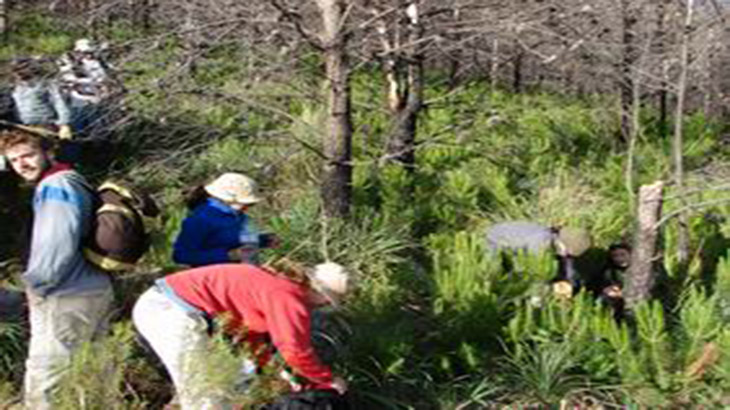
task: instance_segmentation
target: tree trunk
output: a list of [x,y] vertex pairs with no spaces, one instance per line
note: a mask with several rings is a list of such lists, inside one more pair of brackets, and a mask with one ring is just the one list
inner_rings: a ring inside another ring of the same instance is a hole
[[[462,46],[452,51],[449,56],[450,60],[449,65],[449,89],[450,91],[457,87],[460,78],[461,62],[465,51]],[[461,17],[461,10],[457,4],[452,13],[455,24],[458,24]],[[455,44],[461,44],[461,36],[458,32],[452,35],[451,42]]]
[[520,93],[522,90],[523,81],[522,74],[522,68],[524,55],[524,51],[520,47],[519,45],[515,45],[516,49],[515,54],[513,58],[513,77],[512,88],[514,93]]
[[621,0],[621,9],[623,26],[622,29],[622,47],[620,69],[620,99],[621,125],[620,142],[625,144],[633,133],[632,128],[632,115],[634,70],[637,57],[637,50],[635,42],[635,25],[638,20],[636,16],[631,13],[629,0]]
[[656,243],[658,236],[658,228],[657,223],[660,219],[662,209],[663,187],[663,181],[658,181],[651,185],[645,185],[640,188],[637,213],[638,225],[635,235],[630,267],[629,267],[625,293],[626,309],[631,310],[640,302],[649,299],[655,282],[655,274],[654,263],[656,259],[657,251]]
[[390,104],[395,118],[393,130],[388,143],[388,157],[392,158],[402,164],[410,174],[415,170],[415,141],[417,126],[417,119],[423,104],[423,60],[417,44],[422,35],[422,29],[418,17],[418,10],[416,4],[412,3],[406,7],[406,13],[408,17],[407,30],[407,44],[402,46],[406,51],[403,59],[407,68],[403,86],[396,86],[396,89],[401,91],[398,105]]
[[627,160],[626,171],[625,175],[626,187],[631,209],[635,209],[635,200],[636,202],[634,187],[635,167],[635,153],[641,127],[640,116],[640,105],[641,90],[640,83],[636,77],[633,82],[632,99],[632,125],[628,143]]
[[657,17],[656,42],[656,53],[660,56],[661,84],[658,93],[659,116],[658,121],[658,130],[660,138],[664,139],[667,135],[668,109],[668,71],[666,57],[666,30],[667,0],[658,0],[656,8]]
[[133,26],[138,27],[145,31],[150,29],[150,18],[151,0],[130,0],[130,4],[132,8],[132,15],[131,17]]
[[489,76],[490,84],[490,89],[492,93],[497,91],[498,80],[499,60],[499,39],[495,38],[492,43],[492,48],[490,58],[491,58],[490,65],[490,72]]
[[326,88],[329,94],[328,101],[329,110],[327,131],[324,137],[324,152],[327,158],[324,167],[321,194],[324,205],[324,213],[326,217],[348,217],[351,203],[351,190],[352,170],[351,159],[352,141],[350,77],[346,51],[346,40],[344,30],[344,3],[340,0],[317,0],[323,22],[324,31],[321,37],[325,48],[326,74]]
[[[674,171],[674,181],[680,196],[680,203],[683,207],[686,202],[683,197],[684,184],[683,165],[683,118],[689,60],[689,56],[690,38],[693,14],[694,0],[687,0],[685,19],[682,35],[680,54],[680,69],[677,87],[677,97],[675,117],[674,137],[672,147],[672,152]],[[688,221],[687,213],[682,212],[678,218],[678,245],[677,254],[679,263],[684,264],[689,260],[689,244]]]
[[8,29],[8,18],[9,0],[0,0],[0,36],[5,37],[7,33]]

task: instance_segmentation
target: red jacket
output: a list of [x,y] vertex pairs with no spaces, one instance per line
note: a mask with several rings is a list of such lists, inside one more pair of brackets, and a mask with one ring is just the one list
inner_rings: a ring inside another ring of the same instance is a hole
[[332,380],[332,370],[318,359],[310,340],[310,308],[306,303],[307,288],[289,280],[272,274],[264,268],[251,265],[239,263],[212,265],[187,270],[166,277],[165,282],[181,299],[212,317],[224,314],[229,314],[233,328],[245,326],[248,339],[255,345],[268,336],[289,366],[298,374],[312,381],[316,387],[328,385]]

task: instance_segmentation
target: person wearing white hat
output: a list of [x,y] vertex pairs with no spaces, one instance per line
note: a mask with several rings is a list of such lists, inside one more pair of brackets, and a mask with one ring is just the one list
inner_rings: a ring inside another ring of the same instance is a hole
[[259,249],[278,246],[278,238],[273,234],[260,232],[246,211],[261,200],[256,182],[247,176],[239,173],[224,173],[208,184],[196,187],[188,197],[187,204],[190,212],[183,222],[181,230],[177,237],[173,246],[173,259],[176,263],[193,266],[201,266],[219,263],[234,262],[258,263]]
[[348,390],[345,380],[333,374],[331,368],[320,361],[311,343],[311,313],[316,307],[339,302],[347,294],[349,285],[348,274],[343,266],[330,262],[318,265],[311,270],[293,262],[282,261],[270,267],[260,267],[248,264],[221,264],[186,270],[160,279],[138,299],[133,310],[133,323],[163,362],[173,381],[183,410],[217,408],[225,404],[224,399],[208,389],[200,391],[195,375],[201,373],[198,367],[205,356],[209,335],[209,322],[224,315],[230,319],[222,329],[236,335],[245,328],[244,343],[248,343],[248,351],[256,353],[255,360],[262,369],[277,352],[292,372],[286,374],[293,391],[331,389],[343,394]]
[[92,39],[83,38],[76,41],[72,52],[67,53],[58,60],[59,75],[63,91],[67,94],[72,110],[73,128],[76,132],[90,134],[92,128],[97,129],[104,125],[106,112],[105,108],[114,88],[114,82],[110,74],[110,66],[99,56],[99,48]]
[[15,82],[11,94],[15,109],[14,110],[15,118],[20,124],[38,126],[49,126],[57,129],[59,138],[64,139],[69,139],[73,137],[71,108],[63,96],[60,88],[56,81],[47,78],[43,65],[40,61],[32,58],[20,58],[13,61],[11,69]]

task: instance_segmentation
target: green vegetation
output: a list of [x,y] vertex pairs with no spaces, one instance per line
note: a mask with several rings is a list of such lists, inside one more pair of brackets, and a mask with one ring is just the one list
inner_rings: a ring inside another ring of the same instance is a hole
[[[161,63],[175,55],[178,45],[171,41],[124,68],[131,119],[117,128],[121,149],[110,168],[88,170],[96,176],[122,175],[151,190],[164,208],[153,248],[138,271],[119,279],[116,287],[120,309],[112,336],[78,353],[70,378],[59,393],[61,408],[152,408],[169,400],[172,386],[133,336],[128,313],[137,296],[157,277],[176,269],[169,257],[170,245],[185,214],[181,191],[225,169],[243,170],[261,183],[270,200],[252,212],[283,239],[283,245],[266,256],[288,255],[313,263],[329,257],[350,267],[357,276],[357,290],[338,317],[346,322],[327,342],[335,351],[337,369],[349,379],[355,400],[364,408],[462,409],[498,406],[557,408],[563,403],[657,408],[719,407],[727,404],[730,385],[730,269],[728,205],[706,208],[691,218],[694,255],[689,267],[679,267],[675,260],[676,234],[670,223],[664,233],[663,297],[639,306],[633,319],[617,322],[610,311],[584,292],[569,301],[552,298],[547,282],[557,271],[550,255],[517,258],[514,271],[505,271],[500,261],[484,252],[484,227],[496,221],[525,218],[546,223],[582,226],[592,231],[597,247],[604,247],[632,232],[634,190],[641,184],[669,176],[669,141],[660,139],[648,125],[636,147],[633,191],[627,190],[625,149],[613,146],[619,119],[605,112],[615,102],[605,97],[575,98],[544,93],[513,95],[474,82],[455,94],[434,85],[426,93],[439,100],[420,116],[416,172],[412,174],[380,161],[390,119],[377,104],[382,100],[379,73],[358,72],[353,82],[355,134],[354,218],[348,222],[321,219],[318,189],[319,157],[304,144],[316,146],[323,126],[323,107],[315,101],[288,97],[281,86],[262,82],[254,93],[235,88],[247,74],[224,49],[216,50],[197,74],[184,78],[186,85],[226,88],[227,93],[242,100],[260,98],[257,103],[182,93],[166,93],[149,84],[175,68]],[[721,178],[715,170],[729,157],[717,138],[721,127],[700,116],[689,116],[685,144],[686,166],[693,184],[707,187]],[[67,47],[76,33],[54,29],[54,21],[37,17],[17,23],[20,28],[0,50],[2,57],[31,52],[57,53]],[[20,329],[1,327],[0,340],[0,400],[9,401],[18,394],[24,349]],[[228,391],[235,369],[230,364],[241,355],[216,339],[207,365],[218,372],[201,372],[203,387]],[[722,196],[720,192],[704,190],[693,199],[708,201]],[[132,36],[118,26],[105,34],[113,40]],[[665,214],[680,208],[670,189]],[[294,79],[305,86],[311,78]],[[654,113],[645,112],[647,124]]]

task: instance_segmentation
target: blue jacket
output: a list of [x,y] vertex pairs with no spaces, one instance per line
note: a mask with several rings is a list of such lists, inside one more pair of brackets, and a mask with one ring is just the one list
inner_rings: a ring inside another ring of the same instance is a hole
[[173,259],[176,263],[194,266],[199,266],[231,262],[228,256],[228,251],[243,246],[251,250],[243,262],[255,263],[260,239],[260,234],[248,216],[231,208],[226,204],[214,198],[208,198],[205,202],[197,206],[183,222],[181,231],[175,241],[173,252]]
[[33,199],[34,218],[29,262],[22,278],[31,293],[39,296],[80,294],[102,290],[111,286],[108,275],[96,269],[86,261],[81,252],[81,241],[88,232],[92,218],[93,207],[91,195],[82,176],[74,171],[62,171],[43,178],[36,188]]

